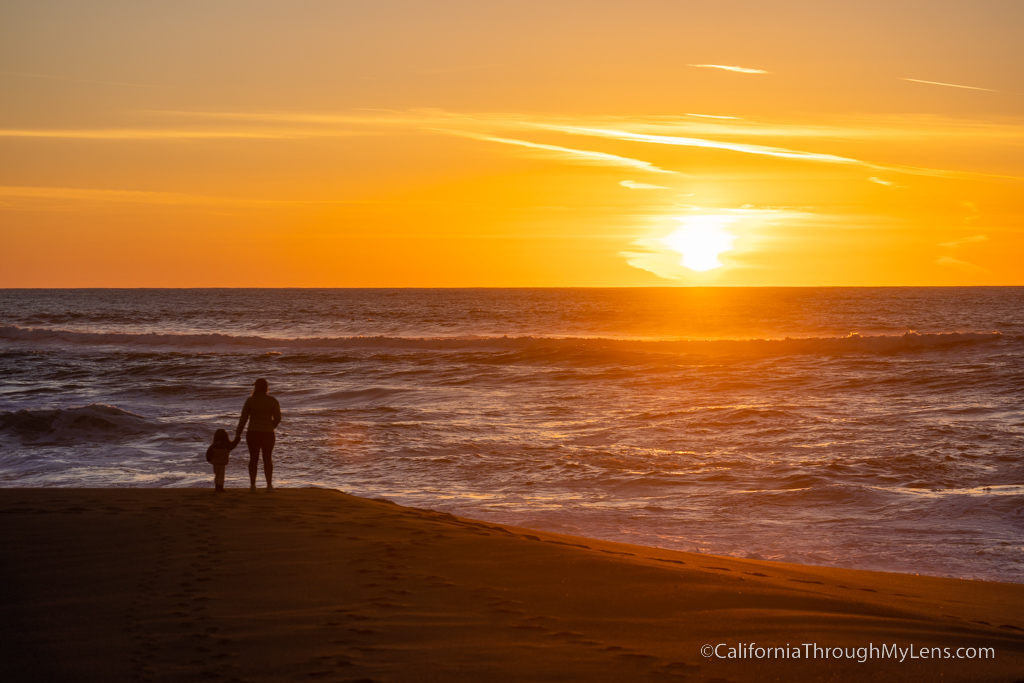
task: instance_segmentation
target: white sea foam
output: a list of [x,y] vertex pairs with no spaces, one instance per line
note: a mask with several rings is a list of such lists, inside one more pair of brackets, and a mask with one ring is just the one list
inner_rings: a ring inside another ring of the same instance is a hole
[[208,334],[112,333],[84,332],[50,328],[28,328],[4,325],[0,330],[0,340],[38,344],[80,344],[113,346],[224,350],[252,349],[368,349],[461,350],[472,349],[495,350],[545,350],[607,349],[677,353],[720,354],[867,353],[886,353],[923,350],[982,343],[994,343],[1003,339],[1001,332],[949,332],[920,334],[913,330],[897,335],[864,335],[853,333],[839,337],[815,337],[771,339],[718,339],[650,340],[602,338],[510,336],[493,337],[463,336],[420,338],[379,336],[278,338],[253,335],[243,336],[216,333]]

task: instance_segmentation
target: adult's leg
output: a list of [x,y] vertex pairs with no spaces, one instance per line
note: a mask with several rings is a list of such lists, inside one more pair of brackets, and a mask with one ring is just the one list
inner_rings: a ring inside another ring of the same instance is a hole
[[250,456],[248,468],[250,480],[250,488],[255,490],[261,442],[259,432],[247,431],[245,437]]
[[265,477],[268,488],[272,488],[273,463],[272,458],[272,454],[276,440],[276,436],[274,432],[266,432],[264,437],[263,448],[263,460]]

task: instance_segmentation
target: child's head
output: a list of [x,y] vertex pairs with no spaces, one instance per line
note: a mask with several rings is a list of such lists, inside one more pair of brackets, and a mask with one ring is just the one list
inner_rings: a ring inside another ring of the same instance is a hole
[[213,445],[216,446],[227,445],[231,445],[231,441],[225,429],[216,429],[214,436]]

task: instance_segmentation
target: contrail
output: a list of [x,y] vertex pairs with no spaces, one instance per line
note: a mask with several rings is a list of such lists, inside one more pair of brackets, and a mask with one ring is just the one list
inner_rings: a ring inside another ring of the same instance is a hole
[[459,131],[441,130],[437,131],[479,140],[518,146],[550,152],[565,160],[601,165],[609,165],[630,168],[659,173],[676,173],[658,167],[646,161],[599,152],[575,149],[537,143],[514,139],[497,137]]
[[910,78],[903,78],[902,80],[913,82],[936,85],[955,88],[977,90],[991,92],[1001,92],[996,90],[978,87],[953,84],[941,82],[937,82]]
[[752,74],[769,74],[773,72],[763,70],[737,66],[709,64],[689,64],[688,66],[700,68],[712,68],[725,70],[734,72]]

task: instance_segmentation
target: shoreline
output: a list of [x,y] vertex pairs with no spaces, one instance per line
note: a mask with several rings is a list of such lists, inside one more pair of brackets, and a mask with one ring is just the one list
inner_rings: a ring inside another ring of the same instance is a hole
[[[397,681],[668,680],[673,681],[822,679],[1019,681],[1024,667],[1024,585],[780,563],[666,550],[482,522],[319,488],[241,490],[116,488],[112,489],[0,489],[0,579],[5,659],[13,680],[264,681],[278,680]],[[950,648],[951,658],[884,657],[869,651],[866,661],[820,656],[806,646],[851,650],[894,643],[903,648]],[[956,659],[958,648],[994,648],[995,659]],[[701,646],[720,644],[723,656],[733,647],[736,658],[703,657]],[[756,656],[758,647],[778,648],[774,658]]]

